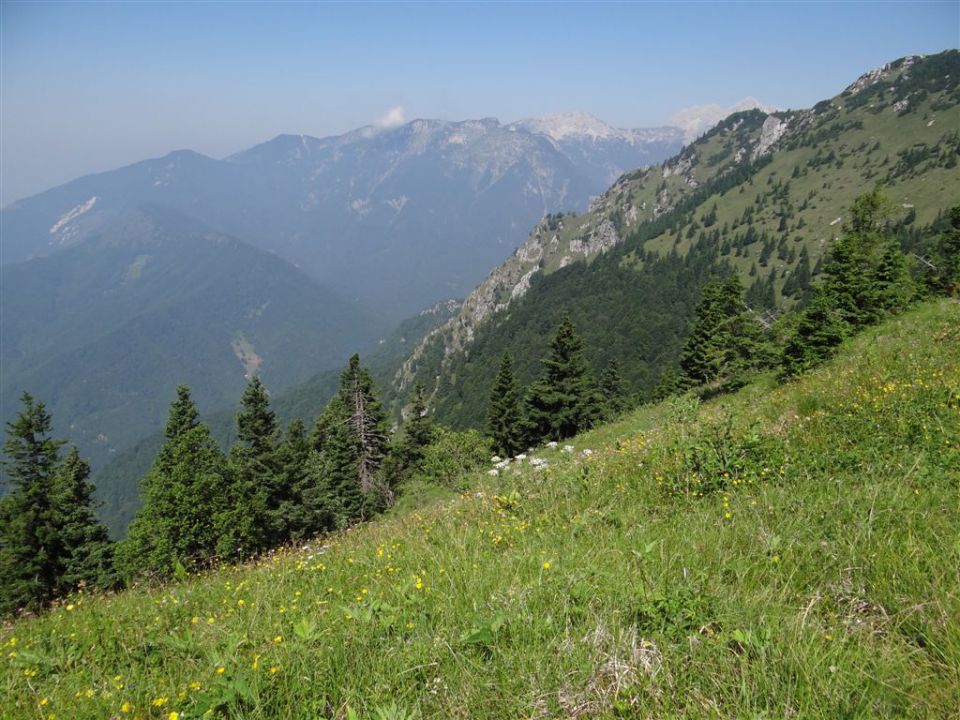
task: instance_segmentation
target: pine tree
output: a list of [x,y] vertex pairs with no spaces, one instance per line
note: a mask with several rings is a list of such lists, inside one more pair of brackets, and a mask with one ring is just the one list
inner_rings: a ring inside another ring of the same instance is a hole
[[368,371],[360,365],[359,356],[354,355],[341,375],[339,391],[317,419],[311,439],[318,455],[311,464],[314,501],[317,507],[333,508],[340,526],[347,524],[383,508],[392,502],[392,492],[379,471],[387,453],[389,437],[386,424],[386,416],[376,396],[375,387]]
[[544,376],[532,385],[527,401],[527,422],[530,438],[534,440],[548,439],[557,440],[572,436],[592,425],[599,418],[599,399],[583,358],[583,344],[569,318],[564,316],[556,334],[551,341],[549,354],[542,361],[546,369]]
[[13,421],[7,424],[8,438],[4,444],[5,470],[11,490],[0,502],[0,613],[7,614],[19,608],[38,609],[55,597],[59,587],[62,553],[54,498],[60,448],[64,441],[51,439],[52,420],[43,403],[35,400],[28,392],[20,396],[24,408]]
[[236,501],[228,512],[227,534],[221,541],[222,552],[231,547],[244,547],[245,551],[255,553],[286,541],[289,529],[281,516],[280,506],[290,502],[291,490],[285,486],[278,467],[277,442],[278,425],[275,414],[271,408],[268,393],[259,376],[253,375],[241,398],[241,408],[237,415],[238,442],[231,448],[229,460],[235,486],[233,491]]
[[524,431],[520,390],[517,385],[513,372],[511,355],[506,351],[502,357],[499,370],[491,392],[490,401],[487,417],[487,430],[494,442],[496,452],[509,457],[519,452],[524,446]]
[[388,434],[386,426],[386,415],[376,396],[373,382],[368,370],[360,365],[359,356],[354,354],[341,378],[340,395],[347,413],[346,422],[356,446],[356,477],[361,492],[369,498],[379,493],[388,495],[383,498],[387,503],[392,501],[388,488],[381,487],[377,480],[377,471],[386,454],[388,443]]
[[301,539],[326,528],[318,527],[310,516],[308,504],[304,499],[304,494],[309,494],[311,486],[308,467],[312,450],[302,419],[295,419],[289,425],[282,441],[277,450],[278,460],[278,470],[281,477],[281,485],[289,489],[289,493],[278,505],[277,517],[286,539]]
[[12,491],[0,501],[0,614],[6,614],[20,607],[38,609],[51,600],[84,586],[105,588],[113,585],[112,545],[105,527],[97,521],[93,513],[93,487],[88,481],[90,469],[74,447],[61,462],[58,454],[63,441],[50,439],[53,421],[43,405],[26,393],[21,397],[25,408],[8,427],[9,436],[4,448],[8,460],[4,463],[12,484]]
[[755,319],[753,313],[744,309],[742,285],[736,276],[732,275],[724,279],[711,282],[705,286],[698,306],[693,330],[687,340],[680,358],[681,381],[685,387],[707,386],[712,391],[727,391],[743,385],[753,373],[773,362],[772,351],[760,325]]
[[[158,453],[153,466],[144,479],[142,489],[144,504],[131,523],[127,539],[118,546],[118,566],[126,577],[144,574],[163,576],[170,575],[179,563],[188,568],[198,566],[215,554],[228,528],[228,509],[234,506],[233,486],[223,454],[205,426],[198,421],[198,414],[186,386],[177,388],[177,400],[172,404],[165,431],[166,441]],[[231,554],[238,550],[230,547]]]
[[887,220],[892,212],[890,203],[878,187],[858,197],[851,206],[850,219],[844,226],[844,232],[833,245],[823,268],[823,288],[834,308],[848,325],[855,328],[877,322],[883,315],[904,305],[911,294],[911,290],[904,257],[887,229]]
[[937,291],[950,296],[960,295],[960,205],[950,209],[950,226],[938,239],[934,247],[933,260],[937,268],[935,284]]
[[833,351],[851,332],[851,328],[836,309],[829,295],[820,286],[816,286],[811,302],[799,313],[796,325],[788,336],[781,353],[781,362],[782,374],[787,377],[799,374],[817,365],[831,355]]
[[604,417],[609,419],[617,416],[627,408],[628,403],[625,386],[622,376],[619,362],[616,358],[612,358],[601,376],[600,383],[600,392],[604,409]]
[[418,382],[414,389],[414,396],[407,417],[390,452],[388,459],[384,466],[383,481],[392,488],[412,476],[420,468],[426,448],[434,441],[436,433],[435,427],[427,406],[424,386]]
[[72,447],[58,469],[54,489],[54,498],[60,543],[63,553],[57,594],[62,596],[82,586],[102,588],[114,587],[118,580],[113,565],[113,545],[105,526],[97,520],[93,512],[94,504],[93,495],[95,488],[89,481],[90,465],[80,457],[78,450]]

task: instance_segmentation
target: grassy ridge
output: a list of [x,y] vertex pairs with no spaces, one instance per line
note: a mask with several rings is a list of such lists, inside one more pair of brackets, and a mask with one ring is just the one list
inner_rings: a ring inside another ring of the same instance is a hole
[[434,718],[661,717],[952,717],[960,701],[960,303],[933,302],[861,335],[831,364],[785,387],[767,379],[704,407],[682,400],[646,409],[574,440],[572,454],[555,447],[533,453],[547,464],[513,463],[494,475],[467,479],[469,491],[246,566],[228,567],[163,588],[134,590],[114,597],[77,597],[42,616],[5,627],[0,636],[0,716],[12,718],[193,718],[216,706],[227,717],[262,718],[344,717],[348,705],[365,717],[421,716]]

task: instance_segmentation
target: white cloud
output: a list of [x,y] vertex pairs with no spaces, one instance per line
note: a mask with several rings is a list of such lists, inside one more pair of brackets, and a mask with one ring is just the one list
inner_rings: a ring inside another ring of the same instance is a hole
[[387,110],[385,114],[376,121],[376,125],[387,128],[401,125],[405,123],[405,111],[403,106],[396,106]]

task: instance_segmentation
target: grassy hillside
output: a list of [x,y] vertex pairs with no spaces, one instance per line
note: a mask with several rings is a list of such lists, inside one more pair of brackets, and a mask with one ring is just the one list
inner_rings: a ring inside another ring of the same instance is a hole
[[945,300],[923,306],[857,337],[831,364],[780,388],[769,378],[701,407],[683,399],[649,408],[571,441],[574,451],[543,448],[491,475],[451,481],[450,498],[239,567],[226,567],[161,588],[133,590],[113,597],[73,597],[39,619],[24,619],[0,630],[0,710],[5,718],[195,718],[214,707],[225,718],[345,718],[348,706],[362,717],[489,718],[622,717],[952,717],[960,703],[960,503],[960,303]]

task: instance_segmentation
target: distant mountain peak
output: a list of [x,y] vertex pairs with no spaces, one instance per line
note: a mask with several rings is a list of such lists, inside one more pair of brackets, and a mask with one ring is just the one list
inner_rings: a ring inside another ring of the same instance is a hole
[[573,111],[545,115],[520,121],[513,124],[529,131],[546,135],[557,141],[568,139],[572,137],[588,137],[592,139],[607,139],[629,135],[629,131],[621,130],[612,127],[590,113]]
[[774,112],[780,108],[774,106],[766,105],[756,98],[749,96],[727,108],[715,103],[693,106],[682,109],[669,118],[668,124],[683,129],[685,141],[689,142],[695,139],[731,114],[747,110],[758,109],[766,113]]

